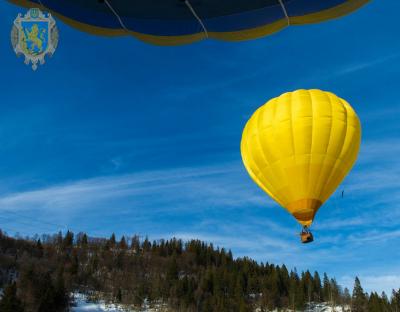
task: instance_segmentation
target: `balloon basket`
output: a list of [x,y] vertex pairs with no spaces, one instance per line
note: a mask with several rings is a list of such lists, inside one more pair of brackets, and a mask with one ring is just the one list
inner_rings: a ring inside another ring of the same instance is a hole
[[311,232],[307,230],[303,230],[300,234],[301,242],[304,244],[310,243],[314,241],[314,240],[313,236]]

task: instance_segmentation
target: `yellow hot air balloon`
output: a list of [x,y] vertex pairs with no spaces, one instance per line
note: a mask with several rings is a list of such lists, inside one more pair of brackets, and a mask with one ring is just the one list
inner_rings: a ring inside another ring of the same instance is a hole
[[277,202],[291,213],[304,228],[303,232],[306,242],[313,240],[311,233],[307,229],[312,223],[317,211],[335,190],[353,166],[357,158],[361,140],[361,127],[359,119],[352,107],[344,100],[332,93],[319,90],[299,90],[286,93],[272,99],[258,109],[247,122],[242,135],[241,148],[242,159],[249,174],[256,183],[261,188]]

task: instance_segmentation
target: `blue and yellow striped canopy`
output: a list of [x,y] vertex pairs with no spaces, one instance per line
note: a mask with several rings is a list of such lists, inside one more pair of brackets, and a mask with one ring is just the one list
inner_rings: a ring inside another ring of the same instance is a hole
[[96,34],[114,36],[129,34],[149,43],[164,45],[174,45],[190,43],[203,39],[207,37],[222,40],[235,41],[259,38],[273,33],[280,30],[289,25],[298,25],[316,23],[345,15],[357,9],[370,0],[23,0],[8,0],[16,4],[27,7],[37,7],[51,12],[70,25],[84,31]]

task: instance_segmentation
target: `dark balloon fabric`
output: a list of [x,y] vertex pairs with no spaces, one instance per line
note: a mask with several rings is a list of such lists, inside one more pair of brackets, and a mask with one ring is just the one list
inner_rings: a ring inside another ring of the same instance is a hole
[[370,0],[189,0],[185,1],[179,0],[63,0],[8,0],[18,5],[26,7],[37,7],[50,12],[72,26],[84,31],[101,35],[124,35],[129,34],[150,43],[164,45],[174,45],[190,43],[209,37],[222,40],[235,41],[253,39],[269,35],[290,25],[300,25],[320,22],[345,15],[356,10]]

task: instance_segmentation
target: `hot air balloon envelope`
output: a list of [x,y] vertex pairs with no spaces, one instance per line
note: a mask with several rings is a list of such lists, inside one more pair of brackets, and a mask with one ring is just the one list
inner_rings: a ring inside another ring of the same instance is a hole
[[370,0],[222,0],[130,0],[38,0],[8,0],[14,3],[28,7],[38,7],[44,10],[48,10],[69,24],[81,30],[102,35],[124,35],[128,33],[140,39],[154,44],[167,45],[173,45],[189,43],[208,37],[216,39],[234,41],[258,38],[275,32],[289,25],[297,25],[315,23],[342,16],[357,9]]
[[318,90],[300,90],[293,92],[289,92],[271,100],[257,110],[248,121],[243,132],[241,144],[241,151],[244,164],[252,179],[268,194],[295,217],[298,222],[304,226],[310,226],[318,209],[328,199],[351,169],[357,158],[361,139],[361,128],[359,120],[355,112],[347,102],[332,93]]

